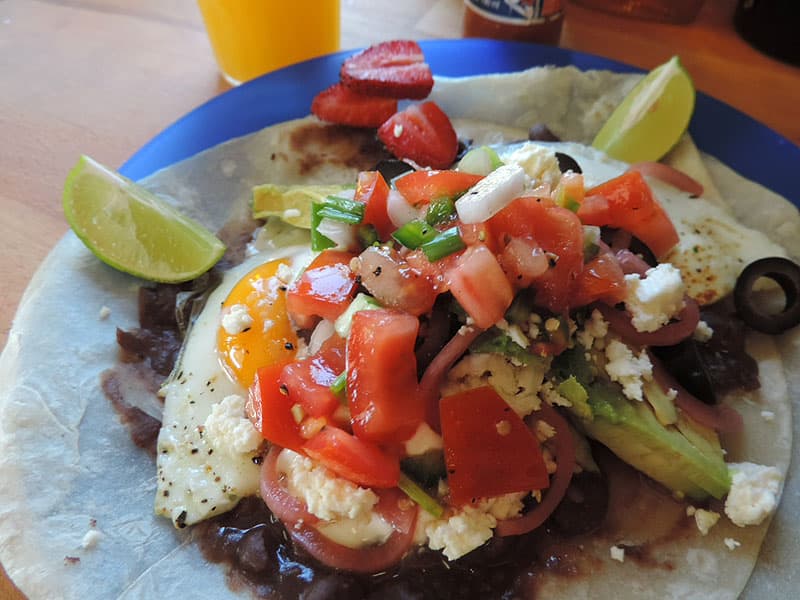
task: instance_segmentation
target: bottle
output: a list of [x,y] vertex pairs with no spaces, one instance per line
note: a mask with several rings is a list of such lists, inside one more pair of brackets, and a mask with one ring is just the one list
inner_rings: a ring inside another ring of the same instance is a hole
[[741,36],[753,46],[771,56],[800,67],[800,35],[797,31],[800,27],[800,2],[796,0],[739,0],[734,18],[735,27]]
[[464,37],[478,37],[517,41],[534,42],[556,45],[559,41],[563,24],[564,13],[561,0],[465,0],[465,9],[463,27]]

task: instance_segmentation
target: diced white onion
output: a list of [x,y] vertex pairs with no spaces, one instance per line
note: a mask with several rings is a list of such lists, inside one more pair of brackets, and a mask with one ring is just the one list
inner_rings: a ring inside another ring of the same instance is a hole
[[407,201],[397,190],[390,190],[387,199],[387,213],[394,226],[398,228],[410,221],[422,217],[421,211],[410,204]]
[[327,218],[323,218],[317,227],[317,231],[335,243],[337,249],[341,249],[346,250],[357,245],[357,241],[356,230],[354,226]]
[[456,201],[455,206],[459,217],[462,222],[467,224],[484,222],[493,216],[522,194],[526,181],[525,171],[517,164],[508,164],[497,168],[486,176]]
[[314,329],[310,337],[308,347],[308,355],[312,356],[318,352],[325,341],[326,341],[335,333],[334,324],[332,321],[323,318]]

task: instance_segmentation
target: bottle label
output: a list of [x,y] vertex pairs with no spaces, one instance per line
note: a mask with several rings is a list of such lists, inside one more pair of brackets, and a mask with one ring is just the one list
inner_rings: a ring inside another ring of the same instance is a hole
[[465,0],[466,6],[487,19],[497,22],[522,26],[538,24],[560,18],[562,11],[562,0]]

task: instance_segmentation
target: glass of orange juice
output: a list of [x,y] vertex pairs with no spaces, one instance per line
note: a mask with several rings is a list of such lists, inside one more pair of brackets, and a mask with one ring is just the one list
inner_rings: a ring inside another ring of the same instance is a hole
[[272,70],[297,62],[338,50],[340,41],[340,0],[315,0],[302,2],[291,0],[198,0],[211,44],[223,76],[234,86]]

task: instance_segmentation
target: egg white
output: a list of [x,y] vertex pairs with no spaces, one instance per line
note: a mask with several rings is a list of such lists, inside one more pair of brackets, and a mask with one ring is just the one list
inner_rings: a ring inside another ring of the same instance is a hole
[[277,259],[286,258],[294,272],[309,261],[310,251],[306,245],[259,253],[225,273],[221,283],[210,295],[205,306],[189,331],[173,375],[161,390],[164,400],[163,418],[157,446],[157,491],[155,501],[155,512],[172,520],[177,527],[184,527],[233,508],[242,497],[258,493],[259,467],[252,461],[254,453],[238,454],[215,449],[204,436],[202,427],[210,413],[213,405],[232,394],[246,396],[247,390],[230,379],[221,365],[217,349],[217,334],[220,321],[220,308],[235,284],[258,265]]

